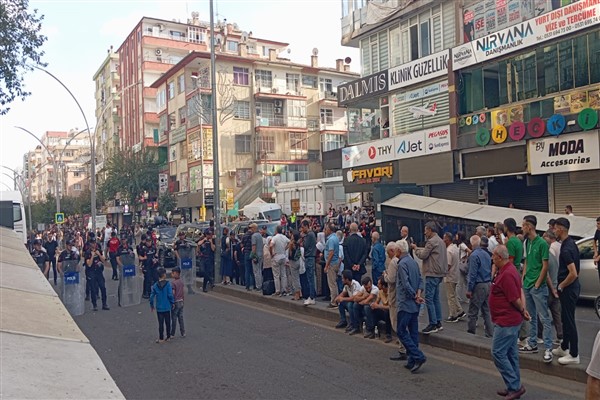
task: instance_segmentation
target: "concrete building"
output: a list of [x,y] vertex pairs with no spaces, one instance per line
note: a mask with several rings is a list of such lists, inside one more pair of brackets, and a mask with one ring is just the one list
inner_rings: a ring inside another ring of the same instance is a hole
[[[342,44],[361,48],[362,78],[338,87],[338,103],[347,107],[350,145],[330,159],[341,159],[346,192],[363,192],[363,204],[380,203],[402,192],[467,202],[548,212],[563,212],[565,204],[572,204],[576,215],[595,216],[600,212],[600,178],[598,142],[599,77],[595,69],[600,20],[592,16],[600,13],[600,6],[591,3],[559,2],[542,0],[533,2],[447,1],[350,1],[342,0]],[[388,219],[391,228],[401,221]],[[378,173],[382,175],[373,179],[367,177]],[[561,30],[559,24],[572,27]]]
[[155,89],[159,119],[159,146],[168,150],[168,162],[162,172],[161,180],[165,182],[164,189],[178,194],[178,206],[192,219],[201,217],[201,203],[211,209],[214,190],[212,178],[212,106],[216,106],[219,131],[219,148],[222,209],[231,209],[236,201],[241,207],[258,197],[271,201],[274,190],[280,182],[296,181],[322,177],[321,151],[342,147],[346,143],[347,131],[345,112],[336,104],[336,89],[339,84],[357,77],[342,60],[338,60],[336,68],[324,68],[318,66],[318,50],[314,49],[310,65],[294,63],[278,55],[287,48],[288,44],[253,37],[251,33],[243,32],[233,24],[221,24],[216,35],[218,45],[216,58],[217,94],[216,102],[211,98],[210,75],[210,54],[208,50],[192,52],[161,76],[150,88]]

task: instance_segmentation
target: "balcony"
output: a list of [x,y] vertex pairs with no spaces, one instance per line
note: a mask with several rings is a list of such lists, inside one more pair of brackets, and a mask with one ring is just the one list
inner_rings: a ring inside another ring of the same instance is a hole
[[257,152],[256,156],[257,164],[272,163],[292,163],[298,161],[308,162],[309,160],[308,150],[289,150],[291,151],[269,152]]
[[275,116],[271,117],[256,117],[256,130],[284,130],[292,132],[307,132],[307,127],[306,118],[300,117],[294,117]]
[[254,96],[256,100],[265,99],[280,99],[284,100],[287,99],[306,100],[306,96],[304,95],[303,90],[299,88],[295,90],[291,90],[285,87],[267,86],[258,86],[258,83],[256,92]]

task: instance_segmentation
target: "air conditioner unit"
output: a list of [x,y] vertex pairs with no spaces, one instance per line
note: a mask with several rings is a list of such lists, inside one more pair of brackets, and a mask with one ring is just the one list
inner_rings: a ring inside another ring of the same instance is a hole
[[235,177],[236,175],[236,171],[234,170],[229,170],[228,173],[229,177]]
[[274,94],[278,93],[277,92],[277,88],[272,88],[271,92]]
[[280,107],[275,107],[274,110],[275,114],[282,114],[282,108]]
[[282,107],[283,105],[283,104],[282,100],[275,100],[274,102],[274,106],[277,107]]
[[162,49],[159,48],[155,50],[155,55],[157,56],[161,56],[162,54]]

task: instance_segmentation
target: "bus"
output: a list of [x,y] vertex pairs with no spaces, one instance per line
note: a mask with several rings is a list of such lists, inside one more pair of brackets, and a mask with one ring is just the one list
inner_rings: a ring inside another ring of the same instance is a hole
[[2,226],[13,230],[22,237],[24,244],[27,245],[27,224],[24,204],[21,193],[18,191],[0,191],[0,226]]

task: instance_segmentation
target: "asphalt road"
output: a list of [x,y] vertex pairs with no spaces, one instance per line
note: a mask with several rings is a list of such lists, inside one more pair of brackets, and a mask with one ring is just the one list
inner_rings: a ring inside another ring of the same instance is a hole
[[[427,346],[423,348],[429,360],[418,373],[412,374],[402,367],[403,363],[388,360],[395,347],[381,341],[352,337],[323,324],[323,320],[313,320],[295,315],[286,315],[279,310],[235,302],[228,297],[210,293],[186,297],[185,313],[187,339],[178,337],[169,343],[154,344],[158,335],[156,316],[150,312],[147,302],[128,308],[116,308],[116,282],[108,281],[110,311],[88,312],[74,319],[89,339],[124,395],[130,399],[390,399],[497,399],[495,391],[504,385],[491,362]],[[584,385],[522,370],[523,382],[527,389],[526,399],[582,399]]]

